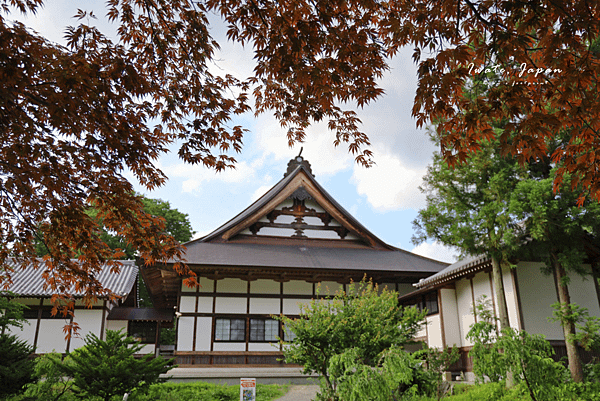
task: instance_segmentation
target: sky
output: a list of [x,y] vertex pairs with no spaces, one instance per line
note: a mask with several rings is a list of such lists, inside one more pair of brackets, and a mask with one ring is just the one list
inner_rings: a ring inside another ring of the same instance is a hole
[[[131,174],[129,176],[137,191],[149,197],[168,201],[171,206],[188,215],[197,238],[209,233],[242,211],[281,179],[289,160],[303,148],[302,156],[309,161],[317,181],[348,211],[376,236],[391,245],[424,256],[450,263],[456,261],[456,252],[432,241],[416,246],[410,242],[414,232],[412,222],[425,204],[425,196],[418,190],[435,149],[425,129],[416,129],[416,122],[411,113],[417,83],[416,66],[412,59],[412,50],[404,48],[390,63],[390,70],[379,82],[386,93],[373,103],[357,111],[362,123],[361,129],[369,136],[376,166],[367,169],[356,163],[343,144],[336,149],[333,144],[334,133],[327,130],[326,124],[318,124],[309,128],[305,143],[288,148],[286,132],[271,114],[263,114],[257,117],[250,113],[235,118],[230,125],[242,125],[250,131],[245,134],[242,152],[234,155],[237,160],[236,168],[218,173],[198,165],[187,164],[177,158],[177,143],[170,147],[171,151],[159,159],[156,164],[169,178],[165,185],[151,192],[139,185]],[[77,1],[65,0],[47,0],[44,7],[34,16],[21,16],[14,12],[8,19],[18,19],[53,41],[62,43],[66,26],[78,23],[72,17],[80,9],[94,12],[98,19],[89,21],[105,33],[114,32],[115,26],[107,21],[104,1],[92,0]],[[240,78],[249,77],[254,66],[251,49],[226,40],[225,27],[217,16],[212,16],[211,34],[222,46],[211,68],[214,73],[228,73]]]

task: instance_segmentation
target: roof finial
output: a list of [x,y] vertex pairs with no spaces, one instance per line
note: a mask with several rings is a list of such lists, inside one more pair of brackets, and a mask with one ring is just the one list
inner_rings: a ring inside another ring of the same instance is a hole
[[303,166],[305,171],[312,175],[312,170],[308,161],[304,160],[302,156],[301,156],[303,149],[303,147],[301,147],[299,154],[295,157],[289,161],[287,170],[285,174],[284,173],[284,177],[289,175],[291,173],[299,166]]

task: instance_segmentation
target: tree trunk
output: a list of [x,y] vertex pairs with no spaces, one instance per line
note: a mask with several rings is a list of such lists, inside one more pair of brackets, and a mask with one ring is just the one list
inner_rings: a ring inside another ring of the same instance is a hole
[[[572,336],[575,332],[575,323],[567,319],[562,319],[561,324],[564,335],[569,368],[572,379],[576,382],[583,382],[583,373],[581,360],[577,346]],[[568,288],[564,280],[566,279],[567,275],[561,263],[557,260],[556,256],[552,255],[553,270],[557,286],[557,292],[561,310],[563,316],[570,313],[570,297]]]
[[[492,275],[494,287],[494,291],[496,295],[497,302],[498,316],[501,331],[510,328],[507,306],[504,286],[503,282],[501,264],[499,259],[493,256],[492,257]],[[508,370],[506,378],[506,385],[509,389],[514,386],[514,379],[512,371]]]
[[498,317],[500,325],[500,330],[506,329],[510,327],[506,300],[504,287],[500,259],[499,261],[496,257],[492,257],[492,274],[494,286],[494,290],[497,299]]

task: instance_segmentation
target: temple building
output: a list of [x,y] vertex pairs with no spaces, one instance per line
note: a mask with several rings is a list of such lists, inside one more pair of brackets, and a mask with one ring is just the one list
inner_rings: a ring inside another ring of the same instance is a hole
[[197,274],[199,286],[188,288],[170,266],[174,262],[141,268],[155,306],[163,310],[172,308],[176,311],[177,342],[175,354],[179,366],[202,365],[278,365],[282,355],[276,338],[289,338],[273,315],[299,316],[299,305],[314,298],[330,296],[353,281],[371,279],[378,284],[405,294],[414,290],[413,284],[444,269],[447,264],[407,252],[384,243],[347,212],[316,180],[307,161],[298,156],[290,161],[284,177],[259,199],[233,218],[203,238],[186,243],[186,263]]

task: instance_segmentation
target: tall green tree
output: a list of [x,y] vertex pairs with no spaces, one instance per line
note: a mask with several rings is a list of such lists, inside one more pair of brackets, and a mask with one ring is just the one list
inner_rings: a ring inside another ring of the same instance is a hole
[[583,380],[582,364],[575,339],[576,321],[571,318],[573,316],[569,290],[569,274],[590,275],[590,271],[583,267],[588,258],[585,243],[598,234],[594,232],[600,221],[600,206],[597,202],[586,200],[583,204],[579,203],[581,188],[576,187],[571,191],[572,178],[569,174],[564,176],[564,189],[559,193],[555,192],[553,186],[558,167],[553,167],[547,158],[547,166],[531,178],[518,183],[511,200],[511,212],[516,213],[524,223],[528,234],[533,241],[528,245],[526,250],[544,261],[545,265],[544,271],[554,276],[559,304],[559,316],[565,339],[570,372],[573,379],[578,382]]
[[493,280],[498,300],[498,312],[501,329],[509,328],[509,322],[502,276],[502,266],[507,266],[509,258],[519,249],[518,239],[522,230],[515,217],[509,210],[510,195],[526,172],[513,157],[502,155],[496,141],[484,141],[480,142],[480,151],[469,156],[467,163],[449,167],[441,155],[436,153],[425,177],[422,191],[426,193],[427,205],[419,213],[413,224],[416,230],[413,240],[417,245],[429,238],[434,239],[446,245],[458,248],[463,256],[472,255],[486,255],[492,259]]

